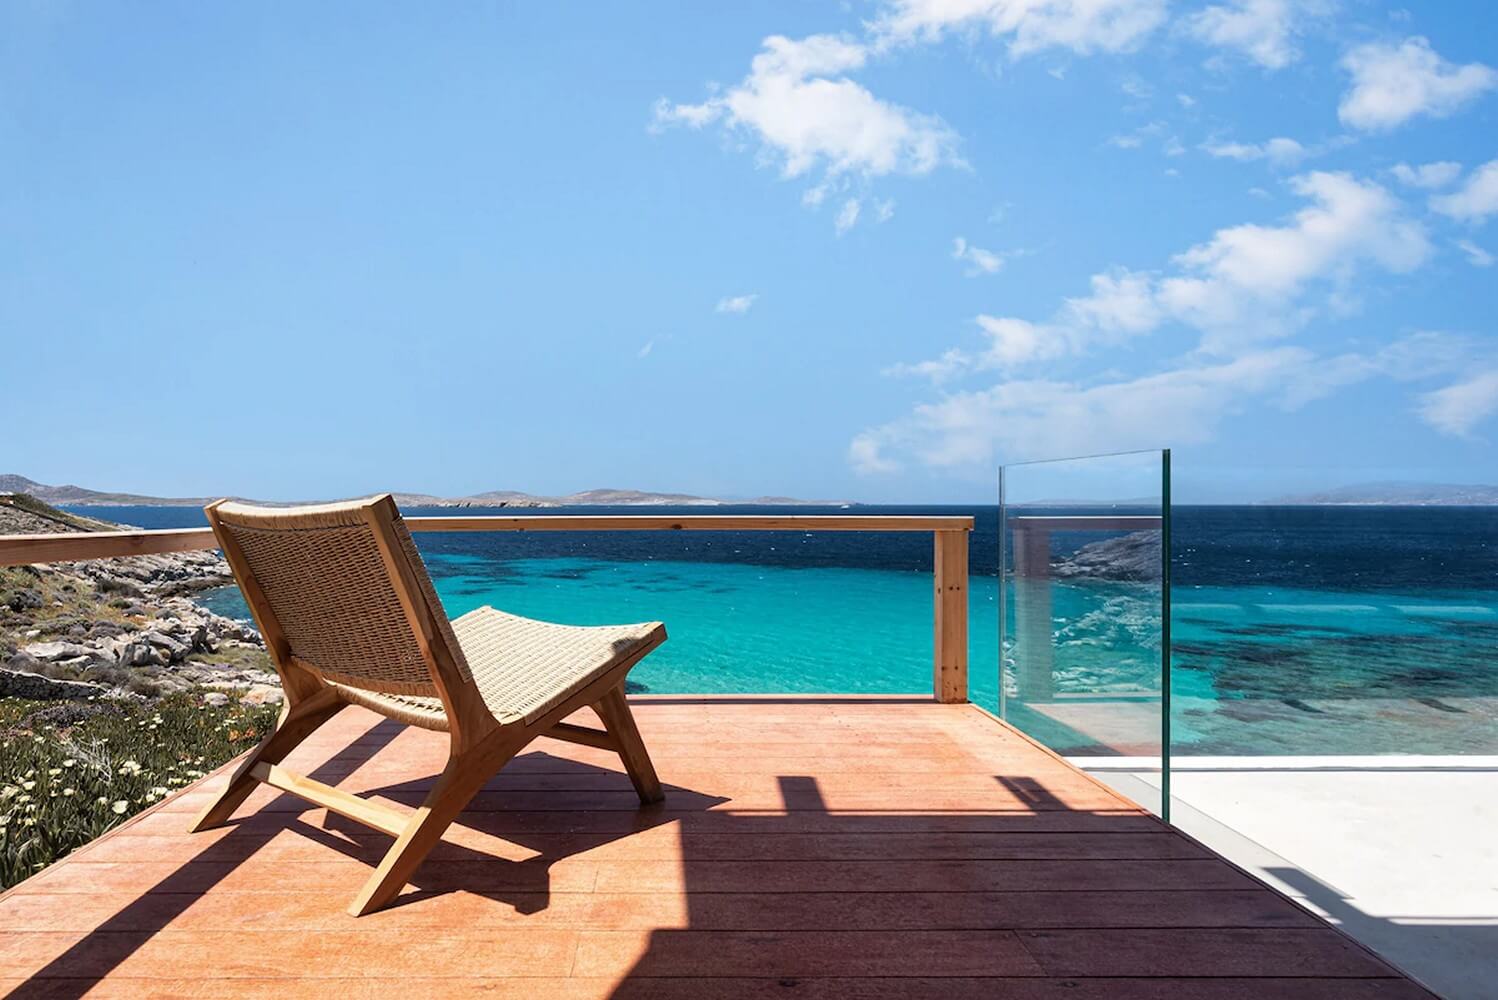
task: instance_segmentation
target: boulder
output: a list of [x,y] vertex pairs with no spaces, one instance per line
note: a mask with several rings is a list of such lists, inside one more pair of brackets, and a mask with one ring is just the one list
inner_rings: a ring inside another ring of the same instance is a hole
[[39,671],[42,665],[41,660],[23,650],[15,653],[8,660],[6,665],[10,670],[33,673]]
[[164,665],[168,660],[167,656],[147,642],[141,641],[132,641],[124,645],[117,655],[117,662],[122,666],[135,666]]
[[144,592],[140,586],[133,582],[119,577],[105,574],[101,574],[95,577],[96,586],[102,593],[116,593],[132,597],[144,597]]
[[18,612],[42,607],[44,603],[43,597],[37,590],[29,588],[23,588],[14,591],[7,596],[4,603],[13,611]]
[[203,702],[207,705],[213,707],[222,707],[228,704],[229,700],[228,696],[224,693],[220,691],[212,691],[207,693],[203,697]]
[[168,662],[181,662],[191,651],[191,647],[178,639],[159,631],[145,632],[141,638],[152,646],[164,651]]
[[23,648],[23,651],[39,659],[56,661],[90,655],[91,651],[88,647],[77,643],[60,641],[33,643]]
[[241,705],[280,705],[283,700],[283,693],[279,688],[266,685],[256,685],[239,698]]
[[106,687],[85,682],[54,679],[38,674],[0,668],[0,696],[39,700],[78,700],[107,695],[110,690]]

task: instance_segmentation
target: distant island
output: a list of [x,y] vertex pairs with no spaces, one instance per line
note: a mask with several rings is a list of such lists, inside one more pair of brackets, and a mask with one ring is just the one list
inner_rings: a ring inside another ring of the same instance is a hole
[[1374,482],[1346,486],[1318,492],[1285,496],[1263,501],[1268,505],[1310,505],[1332,506],[1343,505],[1424,506],[1498,506],[1498,486],[1419,483],[1415,482]]
[[[561,496],[542,496],[507,490],[490,491],[462,497],[443,497],[429,494],[393,492],[397,503],[405,507],[541,507],[584,506],[694,506],[756,505],[765,506],[847,506],[843,501],[807,500],[778,496],[766,496],[743,499],[715,498],[675,493],[662,493],[615,489],[594,489]],[[16,474],[0,474],[0,494],[26,494],[53,505],[66,506],[202,506],[219,497],[164,497],[94,490],[72,485],[46,485]]]

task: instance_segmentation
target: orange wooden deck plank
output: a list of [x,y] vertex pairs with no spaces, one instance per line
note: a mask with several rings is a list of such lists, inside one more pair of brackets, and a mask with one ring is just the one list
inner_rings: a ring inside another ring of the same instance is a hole
[[[238,979],[214,996],[266,1000],[408,1000],[412,997],[482,997],[491,1000],[784,1000],[788,995],[802,1000],[1044,1000],[1367,1000],[1429,1000],[1430,994],[1410,982],[1398,980],[1309,980],[1293,978],[1159,979],[1004,979],[961,977],[922,978],[902,977],[845,979],[772,977],[652,978],[645,977],[482,979],[403,977],[396,983],[363,978],[323,979],[302,983],[262,979]],[[0,981],[0,992],[25,987],[25,996],[37,1000],[150,997],[154,1000],[202,1000],[204,983],[194,979],[134,980],[117,977],[98,984],[92,980]]]
[[[664,806],[640,809],[616,759],[604,751],[545,740],[488,785],[392,909],[356,920],[342,911],[389,840],[271,789],[259,789],[228,828],[192,837],[185,825],[222,775],[188,790],[0,897],[0,988],[26,996],[382,996],[615,997],[988,998],[1324,998],[1401,1000],[1430,995],[1311,915],[973,708],[901,701],[732,701],[645,699],[635,709],[669,796]],[[416,804],[444,759],[443,736],[401,728],[350,709],[296,751],[287,766],[394,803]]]
[[[1316,917],[1264,889],[1241,891],[1197,890],[1117,892],[1105,891],[1045,891],[877,893],[708,893],[689,900],[678,894],[626,893],[538,893],[509,895],[506,906],[474,893],[452,893],[440,906],[408,905],[373,914],[354,925],[354,930],[531,925],[617,930],[686,929],[719,930],[1034,929],[1046,928],[1271,927],[1321,927]],[[118,931],[166,930],[351,929],[342,911],[347,893],[340,890],[308,890],[292,894],[276,891],[255,894],[249,901],[237,894],[209,893],[186,900],[170,894],[101,893],[88,895],[18,894],[0,903],[0,931],[91,931],[107,922]]]
[[[827,833],[745,834],[705,833],[692,836],[692,858],[703,861],[829,861],[1052,860],[1073,858],[1128,860],[1211,857],[1205,849],[1187,838],[1168,834],[1142,836],[1131,833],[1081,833],[1063,837],[1042,833],[1009,832],[935,833]],[[674,824],[664,824],[621,837],[598,834],[558,833],[531,847],[464,827],[455,827],[429,856],[434,860],[469,860],[476,849],[494,858],[521,861],[540,853],[556,859],[587,853],[590,861],[674,861],[682,857],[681,832]],[[197,859],[213,844],[220,859],[273,859],[279,863],[326,860],[329,848],[292,825],[257,836],[230,829],[207,832],[191,839],[168,835],[112,837],[91,850],[79,863],[131,862],[145,856],[156,862],[184,863]],[[389,838],[375,832],[340,829],[346,854],[376,863],[389,845]]]

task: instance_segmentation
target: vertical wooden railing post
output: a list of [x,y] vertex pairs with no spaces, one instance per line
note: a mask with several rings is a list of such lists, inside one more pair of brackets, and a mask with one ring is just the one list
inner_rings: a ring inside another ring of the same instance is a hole
[[937,702],[958,703],[968,701],[968,534],[967,530],[937,530],[934,534],[934,692]]

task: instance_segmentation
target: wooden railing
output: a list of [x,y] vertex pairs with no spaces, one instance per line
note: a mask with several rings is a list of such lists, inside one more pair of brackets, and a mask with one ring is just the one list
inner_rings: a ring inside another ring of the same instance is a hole
[[[934,607],[933,694],[939,702],[965,702],[968,692],[968,537],[974,522],[970,516],[796,515],[560,515],[470,516],[407,517],[404,522],[412,532],[657,531],[820,531],[931,532],[934,538]],[[210,528],[199,528],[0,536],[0,566],[73,561],[216,549],[218,544]]]

